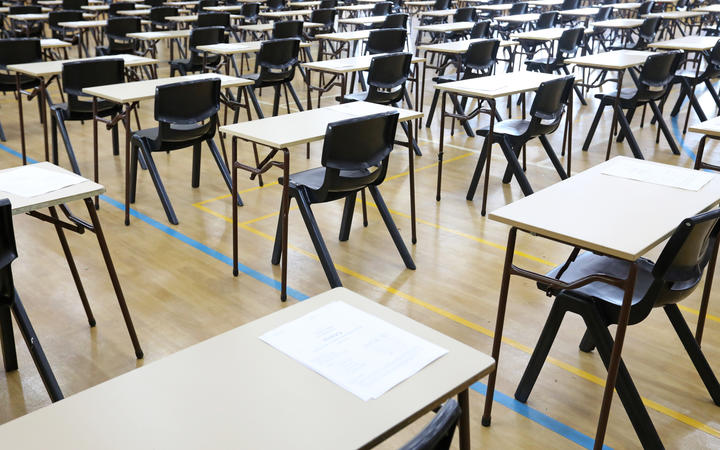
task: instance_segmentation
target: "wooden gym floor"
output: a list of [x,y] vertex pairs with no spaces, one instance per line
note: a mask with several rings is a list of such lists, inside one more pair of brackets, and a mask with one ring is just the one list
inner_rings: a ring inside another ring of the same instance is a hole
[[[330,288],[298,212],[293,208],[290,219],[289,285],[293,290],[286,304],[279,300],[280,268],[270,264],[270,257],[280,198],[275,169],[266,174],[264,188],[244,177],[239,183],[245,206],[240,209],[240,277],[231,276],[231,201],[210,154],[204,151],[201,185],[197,190],[190,187],[191,150],[156,155],[156,161],[181,224],[169,226],[147,172],[140,172],[131,226],[123,225],[122,212],[124,160],[111,154],[110,133],[100,129],[101,182],[108,190],[99,212],[146,358],[136,361],[93,235],[68,236],[98,324],[90,329],[53,229],[47,224],[22,215],[14,221],[20,258],[13,264],[16,286],[66,397]],[[410,245],[407,150],[401,147],[391,157],[389,178],[380,188],[417,265],[416,272],[405,269],[375,208],[369,207],[369,227],[362,227],[359,201],[349,242],[337,241],[342,202],[318,205],[313,208],[344,286],[490,354],[507,227],[480,217],[480,190],[473,203],[464,199],[482,140],[467,137],[459,127],[446,143],[442,202],[434,199],[440,119],[437,114],[431,128],[422,127],[418,141],[424,156],[416,158],[418,229],[418,245]],[[571,448],[592,443],[606,373],[597,353],[583,354],[577,347],[584,328],[579,318],[568,315],[526,407],[512,397],[552,303],[533,283],[515,279],[512,286],[498,381],[498,400],[490,429],[479,425],[484,398],[479,392],[471,392],[472,441],[479,448]],[[720,409],[714,405],[664,314],[657,310],[648,320],[629,329],[623,357],[667,448],[707,448],[720,446]],[[18,332],[19,371],[0,374],[0,424],[51,403]],[[668,119],[683,152],[673,156],[663,138],[655,145],[655,127],[635,120],[632,127],[647,159],[691,168],[699,135],[681,135],[684,108],[679,121]],[[607,110],[589,152],[579,151],[597,106],[591,91],[588,106],[574,105],[573,170],[580,171],[603,161],[611,117]],[[571,249],[523,234],[519,242],[520,262],[538,271],[563,261]],[[20,145],[17,106],[11,94],[0,97],[0,119],[9,140],[0,146],[0,168],[18,166]],[[716,281],[702,348],[717,374],[720,370],[720,281]],[[517,184],[501,185],[505,164],[498,147],[494,147],[488,211],[522,197]],[[612,408],[606,442],[612,448],[639,448],[639,443],[618,398]],[[527,145],[527,174],[536,191],[559,180],[537,141]],[[92,174],[92,124],[73,122],[67,125],[84,175]],[[24,102],[29,157],[43,160],[42,131],[35,105]],[[304,146],[293,150],[292,171],[318,166],[321,143],[312,146],[311,158],[306,160]],[[691,328],[695,327],[700,290],[680,306]],[[427,417],[390,440],[382,447],[397,448],[428,422]],[[154,126],[152,102],[143,102],[141,113],[143,127]],[[252,159],[251,146],[242,143],[239,154],[249,163]],[[625,144],[614,144],[613,155],[631,155]],[[306,94],[299,74],[294,84],[303,102]],[[270,110],[271,90],[260,97],[267,114]],[[562,137],[559,130],[550,140],[559,153]],[[425,111],[429,106],[433,88],[428,75]],[[707,152],[709,161],[720,159],[712,142]],[[60,140],[60,165],[70,166]],[[715,110],[708,95],[701,96],[708,112]],[[333,96],[325,94],[323,105],[333,104]],[[160,76],[168,76],[167,64],[161,65]],[[52,97],[58,102],[57,85],[52,86]],[[500,101],[502,115],[506,118],[505,100]],[[212,382],[213,373],[197,383]]]

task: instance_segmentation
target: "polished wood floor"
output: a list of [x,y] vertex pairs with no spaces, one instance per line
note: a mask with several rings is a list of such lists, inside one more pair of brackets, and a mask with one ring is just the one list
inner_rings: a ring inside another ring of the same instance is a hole
[[[191,154],[189,150],[156,155],[157,164],[180,220],[179,226],[169,226],[147,172],[140,173],[136,210],[144,219],[133,217],[131,226],[123,225],[121,209],[104,200],[99,212],[145,354],[144,360],[136,361],[94,237],[86,233],[69,238],[98,322],[90,329],[55,234],[49,225],[26,216],[16,217],[15,228],[20,256],[13,266],[16,285],[66,397],[299,301],[279,301],[279,268],[269,263],[280,198],[276,172],[267,173],[263,189],[247,178],[239,181],[245,206],[240,209],[240,261],[248,270],[233,278],[228,261],[231,255],[230,198],[209,153],[204,152],[201,187],[190,187]],[[342,203],[315,205],[313,209],[345,286],[489,354],[508,228],[480,216],[480,192],[472,203],[464,198],[481,144],[479,138],[469,138],[459,128],[447,139],[442,202],[434,200],[439,124],[437,116],[431,128],[422,127],[419,142],[424,155],[415,159],[417,169],[418,243],[411,248],[418,270],[406,270],[375,208],[369,207],[369,227],[361,226],[359,203],[349,242],[337,241]],[[667,448],[708,448],[720,446],[720,409],[714,405],[663,313],[657,312],[642,324],[630,328],[624,351],[625,361]],[[594,436],[605,371],[598,355],[579,352],[577,345],[584,329],[579,318],[568,315],[527,406],[586,436]],[[513,280],[498,382],[498,390],[511,398],[552,303],[533,283]],[[484,396],[471,391],[472,440],[477,448],[577,448],[577,443],[506,406],[496,405],[491,428],[479,425]],[[0,424],[49,404],[49,399],[18,333],[19,371],[0,374]],[[290,219],[289,287],[310,297],[329,288],[299,213],[293,209]],[[588,106],[574,105],[573,169],[578,172],[603,161],[611,116],[607,110],[589,152],[579,151],[597,106],[591,92]],[[403,149],[391,155],[390,175],[381,190],[406,241],[410,246],[407,152]],[[683,150],[679,156],[673,155],[665,141],[655,144],[655,126],[632,124],[647,159],[690,168],[699,135],[681,133],[684,108],[679,123],[670,121]],[[564,259],[571,249],[523,234],[517,249],[525,254],[518,261],[535,270],[545,270]],[[111,154],[110,133],[101,129],[101,180],[110,199],[122,202],[124,157]],[[0,118],[8,139],[0,152],[0,168],[21,164],[10,150],[20,151],[17,105],[11,94],[0,97]],[[720,374],[720,286],[715,287],[702,348],[711,364]],[[492,210],[522,196],[517,184],[501,185],[504,162],[497,146],[493,154],[488,210]],[[615,448],[636,448],[641,446],[618,399],[612,409],[606,444]],[[527,146],[527,174],[536,191],[559,180],[537,141]],[[67,125],[84,174],[92,174],[92,124],[74,122]],[[42,130],[35,105],[24,103],[30,157],[43,159]],[[318,166],[322,144],[314,144],[310,159],[306,159],[304,146],[293,150],[293,171]],[[683,314],[693,329],[697,319],[698,293],[682,304]],[[421,427],[419,422],[387,443],[387,448],[397,447]],[[141,123],[153,127],[153,102],[142,104]],[[631,155],[625,144],[614,144],[612,154]],[[243,144],[240,152],[248,163],[252,160],[251,146]],[[260,99],[268,112],[272,96],[268,89]],[[720,159],[713,142],[707,154],[710,160]],[[550,139],[558,152],[562,137],[560,131]],[[429,81],[425,94],[427,110],[433,91]],[[708,112],[715,110],[706,94],[701,96]],[[306,95],[298,76],[295,83],[302,100]],[[60,142],[61,166],[70,167]],[[160,75],[169,72],[163,63]]]

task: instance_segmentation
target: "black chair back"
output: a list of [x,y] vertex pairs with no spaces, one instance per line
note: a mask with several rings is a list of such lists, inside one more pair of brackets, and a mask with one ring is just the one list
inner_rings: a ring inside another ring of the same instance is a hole
[[218,0],[200,0],[198,4],[196,5],[195,10],[197,13],[201,13],[204,11],[205,7],[211,7],[218,6]]
[[334,8],[328,8],[326,9],[316,9],[311,13],[310,22],[322,24],[322,28],[315,28],[311,29],[311,34],[318,34],[319,32],[328,33],[333,32],[334,30],[335,17],[337,12]]
[[62,3],[62,10],[81,10],[83,6],[87,6],[88,4],[88,0],[63,0]]
[[682,51],[659,52],[649,56],[643,66],[637,81],[637,100],[656,100],[664,96],[671,85],[678,66],[681,59]]
[[9,8],[9,15],[22,14],[38,14],[42,12],[42,7],[37,5],[11,5]]
[[611,6],[604,6],[599,8],[598,12],[594,15],[593,20],[596,21],[601,21],[608,20],[611,18],[613,11],[613,7]]
[[528,10],[528,4],[524,2],[517,2],[519,3],[514,3],[509,11],[508,15],[526,14]]
[[326,168],[322,188],[325,192],[358,190],[369,185],[378,185],[384,180],[387,170],[389,155],[393,148],[399,113],[392,111],[374,115],[359,117],[328,124],[326,131],[321,159],[322,166]]
[[302,39],[303,25],[303,21],[299,20],[289,20],[285,21],[276,21],[273,26],[273,33],[272,35],[273,39],[277,39],[298,38]]
[[156,88],[154,115],[159,124],[158,133],[158,141],[165,143],[174,142],[186,143],[193,140],[199,142],[213,138],[217,125],[217,113],[220,107],[220,98],[221,82],[219,78],[210,78],[163,85]]
[[201,66],[204,62],[208,65],[217,65],[220,61],[220,55],[208,55],[205,59],[204,52],[197,50],[198,46],[216,44],[225,42],[225,28],[221,26],[209,27],[193,28],[191,32],[189,40],[190,58],[190,64],[193,66]]
[[108,11],[108,17],[114,17],[118,15],[117,12],[122,11],[135,10],[135,4],[128,2],[116,2],[114,3],[110,3]]
[[654,6],[654,1],[651,0],[649,1],[642,2],[636,13],[638,18],[640,18],[644,15],[651,13]]
[[541,13],[539,18],[535,25],[535,29],[542,29],[553,28],[557,22],[558,18],[558,11],[550,11],[548,12]]
[[165,0],[143,0],[143,3],[150,6],[152,8],[163,6],[165,2]]
[[490,38],[492,34],[491,26],[491,22],[488,20],[483,20],[476,23],[471,30],[469,39]]
[[266,4],[268,8],[268,10],[273,11],[277,11],[282,10],[287,8],[286,0],[267,0]]
[[579,5],[580,1],[578,0],[564,0],[561,6],[560,5],[560,10],[570,10],[579,8]]
[[[7,65],[37,62],[42,62],[42,52],[40,39],[34,38],[12,38],[8,39],[0,39],[0,69],[5,70]],[[16,75],[5,75],[13,79]]]
[[388,14],[385,19],[380,28],[400,28],[407,29],[408,18],[408,14],[404,13],[395,13],[393,14]]
[[275,39],[268,41],[264,41],[261,45],[256,61],[257,65],[260,69],[258,80],[261,83],[278,83],[289,82],[294,78],[295,68],[298,63],[298,59],[300,44],[300,39],[296,38],[290,38],[288,39]]
[[166,6],[160,6],[158,7],[152,7],[149,14],[149,19],[153,25],[160,26],[166,26],[169,24],[165,17],[176,16],[180,15],[178,7]]
[[67,105],[70,113],[76,112],[81,113],[92,112],[92,97],[82,92],[84,88],[122,83],[124,82],[124,63],[123,59],[107,58],[109,59],[99,59],[83,60],[64,63],[62,71],[62,81],[63,89],[67,95],[68,99]]
[[651,17],[645,19],[639,30],[639,38],[635,48],[639,49],[644,48],[649,44],[653,42],[658,31],[661,23],[661,17]]
[[17,251],[12,218],[12,208],[8,198],[0,199],[0,297],[0,301],[5,301],[12,302],[15,295],[15,291],[11,268],[11,263],[16,259],[18,255]]
[[450,4],[452,0],[435,0],[435,2],[432,8],[434,10],[444,10],[449,9]]
[[319,9],[325,9],[336,8],[338,5],[338,0],[322,0],[319,6]]
[[471,43],[463,56],[462,62],[465,69],[465,73],[463,78],[470,78],[481,75],[489,75],[493,68],[497,62],[497,55],[499,48],[500,41],[496,39],[490,39]]
[[385,16],[391,13],[392,6],[393,6],[392,2],[380,2],[375,4],[370,15],[373,16]]
[[718,41],[710,52],[707,59],[708,64],[705,70],[701,76],[702,80],[707,80],[716,78],[720,77],[720,41]]
[[530,122],[526,134],[537,136],[551,133],[555,131],[560,123],[573,88],[574,76],[568,76],[544,82],[539,87],[530,109]]
[[119,16],[108,18],[107,24],[105,28],[109,44],[107,49],[110,54],[131,53],[137,50],[139,43],[133,39],[127,38],[127,33],[141,32],[141,19],[138,17],[128,17]]
[[449,399],[436,414],[430,423],[417,435],[409,442],[399,450],[449,450],[455,430],[461,414],[461,409],[455,399]]
[[210,27],[214,27],[218,26],[222,27],[226,30],[230,28],[230,13],[226,12],[200,12],[194,26],[199,28]]
[[464,8],[458,8],[453,15],[453,22],[475,22],[477,19],[477,13],[475,8],[471,7],[466,7]]
[[563,60],[575,56],[582,43],[584,35],[584,28],[579,27],[565,30],[558,41],[557,47],[556,62],[561,64]]
[[375,56],[371,62],[368,74],[368,94],[365,101],[387,105],[391,105],[395,104],[403,99],[405,92],[405,83],[409,77],[412,54],[408,53],[395,53],[391,54]]
[[51,30],[55,32],[64,32],[63,27],[59,26],[59,22],[60,23],[75,21],[80,21],[84,20],[82,11],[64,10],[58,11],[52,11],[48,13],[48,24]]
[[404,50],[407,36],[407,31],[402,28],[390,28],[386,29],[379,29],[370,31],[365,50],[366,54],[393,53],[401,52]]
[[258,21],[260,4],[258,3],[244,3],[241,10],[241,14],[246,22],[254,22]]

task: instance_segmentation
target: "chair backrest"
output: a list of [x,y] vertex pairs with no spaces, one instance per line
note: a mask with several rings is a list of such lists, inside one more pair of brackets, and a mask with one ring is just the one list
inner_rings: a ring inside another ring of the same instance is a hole
[[531,118],[527,133],[534,135],[546,134],[555,131],[559,125],[571,94],[574,81],[574,75],[567,76],[544,82],[538,88],[534,99],[530,109],[530,114]]
[[599,8],[598,12],[594,15],[593,20],[595,21],[599,21],[608,20],[611,18],[613,11],[613,7],[611,6],[604,6]]
[[195,11],[199,13],[203,12],[205,7],[210,7],[217,6],[218,4],[218,0],[200,0],[198,4],[196,6]]
[[404,28],[388,28],[386,29],[382,29],[372,30],[369,34],[365,50],[367,54],[391,53],[402,52],[405,47],[407,32]]
[[710,52],[707,59],[708,64],[705,70],[702,75],[702,79],[712,79],[720,77],[720,39],[714,46]]
[[266,4],[269,10],[274,11],[285,9],[287,5],[286,4],[286,0],[266,0]]
[[61,23],[75,21],[80,21],[84,20],[82,11],[67,10],[61,10],[57,11],[52,11],[48,13],[48,24],[51,29],[55,29],[62,28],[57,24]]
[[141,19],[138,17],[125,17],[120,16],[116,17],[109,17],[105,28],[107,37],[113,39],[124,38],[128,33],[141,32]]
[[285,21],[276,21],[273,26],[272,38],[275,39],[298,38],[302,38],[303,26],[303,21],[299,20],[289,20]]
[[210,27],[219,26],[228,29],[230,26],[230,12],[200,12],[194,26],[199,28],[204,27]]
[[[195,65],[199,65],[203,64],[204,58],[204,52],[197,50],[197,47],[203,45],[211,45],[225,42],[225,28],[221,26],[216,26],[212,27],[200,27],[192,29],[189,40],[190,58],[190,64]],[[213,64],[217,63],[220,59],[219,55],[209,55],[206,62]]]
[[463,8],[458,8],[453,15],[453,22],[475,22],[477,18],[477,13],[475,8],[471,7],[465,7]]
[[116,16],[118,11],[135,10],[135,4],[130,2],[116,2],[114,3],[110,3],[108,11],[108,17],[112,17]]
[[641,4],[638,8],[636,13],[638,18],[639,17],[651,13],[654,6],[654,1],[650,0],[651,1],[646,1],[641,3]]
[[[388,165],[389,155],[393,148],[399,113],[394,111],[353,118],[328,124],[326,131],[321,159],[322,166],[326,168],[322,188],[325,192],[356,190],[369,185],[378,185],[384,180]],[[342,176],[352,170],[354,174],[366,172],[365,176]]]
[[408,53],[391,53],[393,54],[379,55],[372,58],[368,74],[368,94],[365,101],[388,105],[393,105],[402,100],[405,93],[405,85],[410,73],[410,65],[412,58],[412,54]]
[[338,5],[338,0],[322,0],[319,6],[319,9],[323,9],[336,8]]
[[287,82],[293,79],[298,62],[298,58],[300,45],[300,39],[296,38],[288,38],[286,39],[275,39],[262,42],[256,61],[257,65],[260,69],[258,81],[271,82]]
[[42,12],[42,7],[37,5],[11,5],[9,8],[9,15],[20,14],[38,14]]
[[435,0],[435,2],[432,8],[434,10],[444,10],[449,9],[450,4],[452,0]]
[[395,13],[393,14],[389,14],[385,17],[385,21],[382,23],[381,28],[400,28],[407,29],[408,18],[408,14],[404,13]]
[[258,3],[244,3],[241,10],[241,14],[246,21],[255,21],[258,19],[260,4]]
[[[82,92],[83,88],[122,83],[124,82],[124,60],[120,58],[113,59],[93,59],[68,62],[63,64],[62,73],[62,81],[63,89],[68,97],[68,107],[70,111],[87,111],[90,103],[91,105],[90,96]],[[88,100],[81,100],[80,97],[84,97]]]
[[65,10],[81,10],[83,6],[87,6],[88,4],[88,0],[63,0],[62,3],[62,9]]
[[381,2],[375,3],[373,8],[371,12],[371,16],[385,16],[390,14],[392,6],[392,2],[387,1],[385,2]]
[[557,22],[558,16],[558,11],[549,11],[541,13],[539,18],[536,23],[535,29],[542,29],[553,28]]
[[436,414],[430,423],[417,435],[409,442],[399,450],[445,450],[449,449],[453,438],[454,432],[461,414],[461,409],[455,399],[449,399]]
[[497,62],[497,55],[499,48],[500,41],[496,39],[490,39],[471,43],[463,56],[462,61],[465,71],[464,79],[479,75],[489,75],[493,68]]
[[162,6],[165,2],[165,0],[143,0],[143,3],[147,5],[151,6],[151,8]]
[[488,20],[484,20],[476,22],[471,30],[469,38],[472,39],[486,38],[490,38],[492,33],[491,26],[491,22]]
[[179,10],[177,7],[167,6],[162,6],[158,7],[152,7],[150,11],[149,17],[150,21],[156,24],[162,24],[167,22],[165,17],[175,16],[179,16]]
[[558,41],[556,57],[559,60],[575,56],[575,55],[582,44],[584,33],[584,28],[580,27],[565,30]]
[[14,299],[15,292],[11,268],[11,264],[18,256],[12,218],[12,208],[9,199],[4,198],[0,200],[0,305],[7,306],[1,300],[10,301]]
[[649,99],[658,99],[664,95],[671,85],[676,70],[679,64],[682,51],[676,51],[660,52],[650,55],[645,62],[639,75],[637,81],[637,97],[642,100]]
[[4,69],[7,65],[29,63],[42,61],[42,52],[40,39],[34,38],[12,38],[8,39],[0,39],[0,68]]
[[312,11],[311,15],[310,22],[322,24],[324,29],[330,29],[334,28],[335,17],[337,12],[332,7],[327,9],[317,9]]
[[517,2],[519,3],[514,3],[508,13],[508,15],[512,15],[523,14],[527,13],[528,9],[528,4],[524,2]]
[[683,220],[667,242],[655,264],[652,273],[654,281],[643,301],[652,301],[653,306],[661,306],[671,303],[676,303],[685,298],[697,287],[714,249],[720,232],[720,209],[714,209]]
[[661,23],[661,17],[649,17],[644,20],[639,30],[639,39],[638,43],[641,47],[653,42],[658,31]]
[[154,116],[158,123],[158,140],[162,142],[185,142],[191,139],[205,140],[213,137],[218,123],[217,116],[220,106],[220,98],[221,82],[219,78],[193,80],[165,85],[156,87]]
[[577,9],[579,6],[580,1],[578,0],[564,0],[561,6],[560,5],[560,10],[566,10]]

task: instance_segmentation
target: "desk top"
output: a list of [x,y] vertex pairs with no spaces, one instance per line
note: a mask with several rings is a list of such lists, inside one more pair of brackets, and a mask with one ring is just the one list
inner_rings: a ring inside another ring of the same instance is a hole
[[46,49],[63,48],[72,47],[71,43],[57,39],[51,38],[53,39],[41,39],[41,48]]
[[368,39],[371,30],[358,30],[358,31],[317,34],[314,38],[318,39],[335,41],[344,42],[348,42]]
[[212,6],[205,6],[203,9],[207,11],[222,12],[238,11],[241,10],[245,6],[240,4],[241,5],[234,5]]
[[533,22],[538,20],[541,14],[533,13],[529,13],[527,14],[523,14],[511,15],[496,17],[494,20],[498,22],[515,23],[529,22]]
[[715,137],[720,137],[720,117],[717,117],[695,124],[689,127],[689,131],[703,134]]
[[75,28],[79,29],[86,28],[98,28],[103,27],[107,25],[107,20],[93,20],[89,21],[78,21],[62,22],[57,25],[67,28]]
[[129,33],[125,36],[132,38],[143,40],[152,40],[175,39],[184,38],[190,36],[191,30],[187,29],[185,30],[177,30],[142,32],[133,33]]
[[435,0],[421,0],[417,1],[405,1],[404,4],[407,7],[424,7],[431,6],[435,4]]
[[707,5],[696,8],[691,11],[714,13],[720,13],[720,4],[713,4],[711,5]]
[[[495,365],[491,357],[347,289],[338,288],[296,304],[173,354],[0,426],[0,439],[11,448],[73,450],[96,449],[99,443],[105,449],[157,448],[170,449],[222,449],[239,448],[272,449],[304,448],[337,450],[372,447],[435,407],[445,398],[463,390],[487,374]],[[377,399],[365,402],[260,340],[259,336],[334,301],[342,301],[448,350],[446,354]]]
[[561,5],[565,2],[562,0],[532,0],[527,2],[529,5],[534,6],[548,7]]
[[[472,43],[485,41],[485,38],[477,38],[475,39],[470,39],[445,42],[443,43],[422,45],[418,47],[418,51],[423,51],[436,53],[455,54],[461,54],[466,52]],[[517,42],[510,40],[502,40],[500,43],[500,48],[515,45]]]
[[512,4],[494,4],[492,5],[480,5],[476,6],[476,9],[487,11],[495,11],[499,12],[504,11],[508,11],[512,8]]
[[647,14],[642,16],[644,18],[655,17],[659,17],[663,19],[670,20],[676,20],[688,18],[700,17],[708,13],[702,12],[695,10],[691,11],[674,11],[654,13]]
[[613,19],[602,21],[593,22],[593,26],[596,28],[612,28],[623,29],[636,28],[641,26],[644,20],[640,19],[621,19]]
[[[12,214],[15,215],[75,201],[96,196],[105,192],[105,188],[101,185],[89,180],[54,191],[29,198],[19,196],[6,192],[0,191],[0,198],[8,198],[12,206]],[[63,173],[75,175],[71,172],[48,162],[42,162],[32,165],[36,167]],[[0,170],[0,177],[9,172],[20,171],[26,171],[30,166],[22,166]]]
[[123,54],[121,55],[112,55],[89,58],[60,60],[10,65],[6,68],[11,71],[17,72],[36,77],[45,77],[55,75],[62,73],[62,67],[64,63],[75,61],[86,61],[100,59],[115,59],[119,58],[123,59],[126,67],[133,67],[160,63],[155,59],[133,55]]
[[370,4],[359,4],[355,5],[345,5],[336,7],[335,9],[339,11],[363,11],[370,10],[374,9],[374,5]]
[[[302,63],[301,66],[307,69],[338,74],[369,70],[372,59],[376,56],[384,55],[382,54],[377,54],[375,55],[366,55],[355,57],[316,61],[314,62]],[[424,62],[424,58],[417,57],[413,56],[411,62],[412,64]]]
[[[267,23],[265,24],[257,24],[243,25],[236,27],[239,30],[254,32],[271,32],[273,29],[273,23]],[[310,28],[318,28],[323,25],[318,23],[312,22],[303,22],[303,28],[307,29]]]
[[546,29],[534,30],[510,35],[511,39],[519,39],[530,40],[545,41],[558,40],[566,29],[562,28],[548,28]]
[[27,14],[12,14],[7,16],[8,19],[20,21],[41,21],[48,20],[50,14],[46,13],[29,13]]
[[[263,41],[250,41],[246,42],[221,43],[197,46],[198,50],[214,54],[223,55],[243,54],[260,52],[259,51]],[[311,43],[307,42],[300,42],[300,48],[307,48],[311,46]]]
[[567,16],[572,17],[576,17],[593,16],[599,12],[599,8],[593,7],[586,7],[584,8],[573,9],[567,10],[562,10],[558,11],[559,15]]
[[442,91],[446,91],[462,95],[492,99],[534,90],[538,88],[541,83],[562,77],[560,75],[526,71],[519,71],[517,72],[505,73],[491,76],[457,81],[446,83],[436,84],[435,89]]
[[258,16],[269,18],[280,18],[300,16],[304,16],[312,14],[312,9],[303,9],[301,10],[275,11],[265,12],[260,12]]
[[155,90],[159,86],[193,80],[203,79],[218,78],[221,80],[221,87],[226,88],[251,85],[255,82],[242,78],[212,73],[199,74],[146,80],[85,88],[83,89],[83,93],[118,103],[127,103],[155,98]]
[[[503,207],[490,213],[489,218],[531,232],[629,261],[635,261],[668,237],[683,220],[707,209],[717,203],[720,198],[720,176],[714,175],[711,181],[697,191],[687,190],[603,174],[603,170],[611,164],[634,159],[619,156]],[[642,160],[650,168],[667,166],[659,163]],[[702,173],[689,169],[680,169],[687,171],[689,176]]]
[[116,11],[116,14],[126,16],[142,16],[149,15],[150,13],[150,9],[135,9],[133,10],[124,10]]
[[[460,22],[446,23],[427,25],[419,26],[415,28],[419,31],[432,32],[437,32],[441,33],[444,32],[459,31],[468,30],[472,29],[475,24],[474,22],[468,22]],[[503,6],[501,5],[495,5],[498,6]]]
[[365,102],[353,102],[289,114],[233,124],[220,127],[220,131],[225,132],[232,136],[274,148],[287,148],[324,139],[327,127],[329,123],[361,116],[389,111],[397,111],[401,114],[399,118],[400,122],[421,118],[424,113]]
[[444,10],[438,10],[422,11],[417,13],[417,17],[448,17],[454,15],[457,10],[455,9],[446,9]]
[[166,16],[165,18],[167,21],[174,22],[184,23],[197,21],[198,16],[196,15],[198,14],[189,14],[191,15],[173,16]]
[[380,23],[384,22],[387,16],[366,16],[364,17],[344,18],[338,20],[338,23],[345,24],[360,25]]
[[704,51],[712,49],[716,44],[720,38],[717,36],[702,36],[693,35],[669,40],[657,42],[648,45],[648,47],[669,50],[675,50],[677,49],[687,51]]
[[616,10],[631,10],[638,9],[641,5],[641,3],[637,2],[629,2],[627,3],[619,3],[604,5],[598,5],[598,7],[603,6],[611,7]]
[[607,52],[565,59],[567,63],[586,67],[599,68],[613,70],[620,70],[644,64],[648,57],[655,53],[649,51],[627,50],[616,50]]

